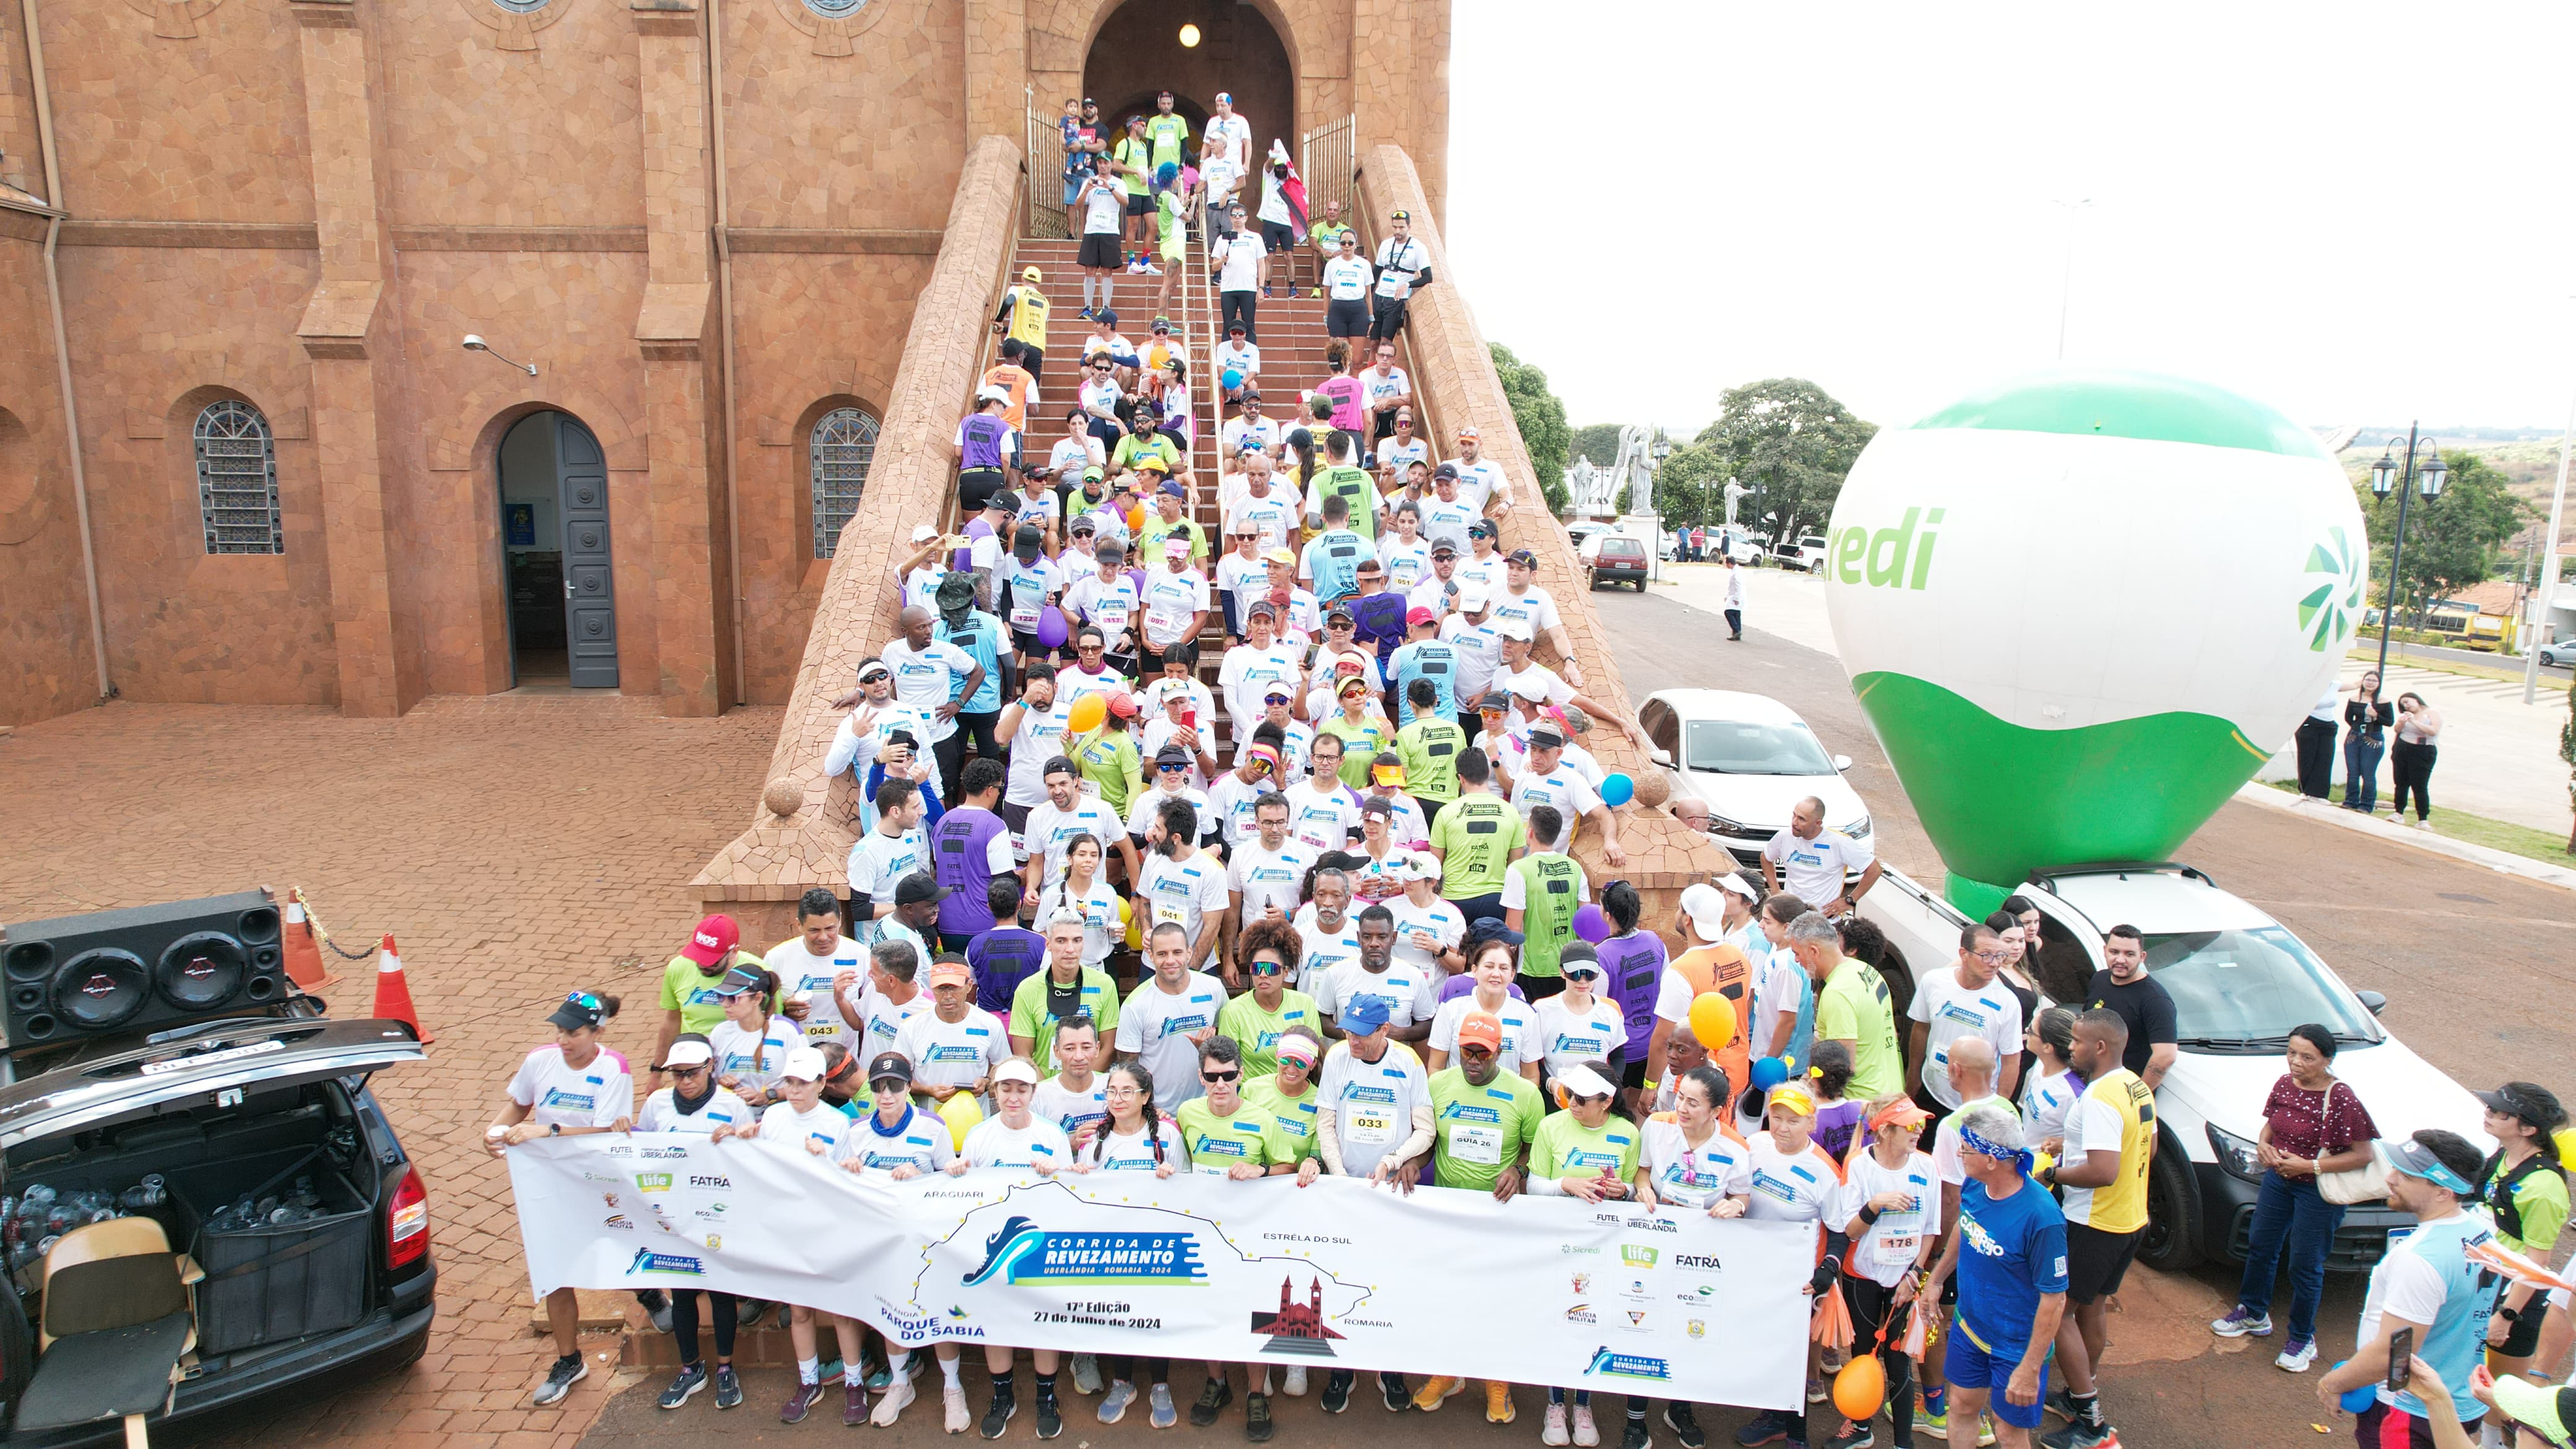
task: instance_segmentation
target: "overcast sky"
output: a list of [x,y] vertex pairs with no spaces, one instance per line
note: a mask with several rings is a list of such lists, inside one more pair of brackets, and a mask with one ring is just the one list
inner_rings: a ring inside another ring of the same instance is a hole
[[2093,200],[2077,217],[2066,360],[2174,371],[2237,387],[2312,425],[2358,422],[2558,427],[2576,387],[2575,103],[2563,83],[2576,41],[2576,6],[2565,4],[2206,4],[1781,4],[1460,0],[1455,9],[1448,242],[1485,334],[1545,368],[1575,423],[1649,421],[1693,430],[1716,415],[1722,389],[1771,375],[1804,375],[1880,424],[1901,424],[1989,381],[2055,360],[2070,198]]

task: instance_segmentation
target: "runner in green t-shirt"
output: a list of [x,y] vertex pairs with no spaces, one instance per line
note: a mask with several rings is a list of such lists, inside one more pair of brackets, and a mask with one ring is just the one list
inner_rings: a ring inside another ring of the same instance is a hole
[[[1573,939],[1573,917],[1588,897],[1588,882],[1580,864],[1561,852],[1533,851],[1510,864],[1502,891],[1506,927],[1524,933],[1520,972],[1523,977],[1551,978],[1561,974],[1559,962],[1565,944]],[[1536,806],[1527,817],[1532,841],[1552,839],[1563,822],[1553,806]]]
[[1529,841],[1521,814],[1490,789],[1491,767],[1481,751],[1469,750],[1460,755],[1457,767],[1462,792],[1433,820],[1428,845],[1442,864],[1440,896],[1462,906],[1487,896],[1498,911],[1511,865]]
[[1341,681],[1335,688],[1342,712],[1316,725],[1316,735],[1334,737],[1343,743],[1342,761],[1338,773],[1341,782],[1355,791],[1366,791],[1372,782],[1371,775],[1376,755],[1385,748],[1390,728],[1382,716],[1367,712],[1371,694],[1366,678],[1354,675]]
[[1061,1070],[1053,1056],[1053,1040],[1061,1021],[1086,1014],[1095,1021],[1103,1038],[1114,1038],[1120,1005],[1117,984],[1106,972],[1080,964],[1086,940],[1086,927],[1079,911],[1061,907],[1046,925],[1048,960],[1014,990],[1007,1028],[1012,1052],[1030,1058],[1044,1077]]
[[1457,1064],[1433,1075],[1429,1087],[1435,1115],[1434,1182],[1439,1186],[1491,1193],[1498,1200],[1508,1200],[1523,1188],[1530,1146],[1546,1115],[1539,1087],[1521,1075],[1499,1070],[1500,1024],[1492,1014],[1473,1010],[1457,1026]]
[[1290,1028],[1321,1029],[1317,1003],[1309,994],[1285,987],[1286,974],[1294,968],[1303,948],[1293,925],[1264,918],[1243,929],[1234,944],[1233,959],[1236,969],[1250,976],[1251,991],[1231,997],[1218,1014],[1217,1031],[1237,1044],[1248,1077],[1266,1076],[1278,1069],[1277,1046]]
[[1271,1075],[1250,1079],[1242,1088],[1246,1100],[1270,1115],[1272,1127],[1271,1160],[1294,1164],[1303,1179],[1319,1174],[1322,1165],[1317,1155],[1317,1121],[1320,1099],[1311,1074],[1324,1049],[1320,1035],[1311,1028],[1293,1027],[1283,1034],[1277,1046],[1278,1069]]
[[1373,543],[1378,535],[1378,511],[1382,503],[1371,474],[1360,468],[1337,463],[1320,469],[1307,495],[1309,512],[1320,518],[1324,499],[1337,496],[1344,500],[1349,510],[1346,527]]
[[1818,994],[1814,1036],[1815,1041],[1841,1040],[1851,1044],[1855,1069],[1846,1095],[1862,1102],[1905,1091],[1903,1060],[1895,1032],[1891,993],[1879,971],[1860,960],[1842,955],[1832,927],[1827,925],[1824,939],[1810,943],[1791,938],[1803,967],[1808,952],[1796,948],[1806,944],[1830,964],[1825,982]]
[[1528,1188],[1534,1195],[1573,1196],[1587,1201],[1626,1200],[1640,1183],[1639,1135],[1632,1123],[1611,1113],[1613,1086],[1593,1065],[1576,1066],[1556,1079],[1568,1098],[1568,1108],[1548,1115],[1539,1126],[1530,1151]]
[[[719,914],[701,919],[688,945],[667,963],[658,1002],[666,1016],[652,1062],[663,1061],[670,1042],[682,1033],[706,1034],[725,1019],[725,1011],[714,989],[729,970],[737,966],[757,974],[767,969],[761,956],[739,947],[739,928],[730,916]],[[774,993],[769,1008],[775,1014],[781,1003]]]
[[1145,133],[1152,147],[1152,159],[1157,167],[1167,163],[1177,167],[1184,162],[1190,129],[1187,118],[1173,112],[1174,98],[1170,92],[1162,92],[1157,99],[1157,113],[1146,120]]
[[[1406,789],[1420,801],[1442,808],[1460,796],[1460,760],[1467,749],[1467,738],[1454,719],[1430,712],[1430,705],[1436,702],[1436,687],[1427,679],[1415,678],[1407,688],[1407,698],[1417,711],[1415,718],[1396,733],[1395,748],[1406,771]],[[1425,697],[1419,700],[1413,697],[1417,687]]]

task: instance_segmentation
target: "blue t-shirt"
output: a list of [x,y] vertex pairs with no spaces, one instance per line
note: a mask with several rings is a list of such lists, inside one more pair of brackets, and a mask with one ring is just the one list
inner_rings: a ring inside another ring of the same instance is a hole
[[2015,1358],[2024,1350],[2040,1296],[2067,1291],[2065,1219],[2060,1208],[2047,1191],[2026,1178],[2019,1189],[2001,1200],[1992,1198],[1982,1184],[1971,1177],[1962,1185],[1958,1230],[1960,1235],[1958,1324],[1992,1357]]
[[1361,535],[1347,527],[1318,534],[1307,546],[1304,560],[1314,595],[1320,601],[1328,604],[1356,591],[1358,562],[1363,556],[1374,558],[1374,550]]
[[963,714],[997,713],[1002,708],[1001,673],[998,664],[1002,633],[1000,623],[992,614],[969,609],[964,626],[951,626],[945,616],[938,618],[935,631],[936,638],[954,644],[984,668],[983,680],[975,692],[960,706]]
[[969,943],[966,955],[976,983],[976,1005],[1008,1020],[1018,984],[1037,971],[1045,960],[1046,940],[1041,934],[1013,926],[999,926],[974,937]]
[[1416,678],[1428,679],[1439,693],[1433,712],[1440,718],[1453,719],[1459,714],[1455,693],[1456,649],[1451,645],[1435,639],[1410,641],[1395,648],[1390,665],[1400,724],[1410,724],[1418,715],[1409,698],[1409,683]]

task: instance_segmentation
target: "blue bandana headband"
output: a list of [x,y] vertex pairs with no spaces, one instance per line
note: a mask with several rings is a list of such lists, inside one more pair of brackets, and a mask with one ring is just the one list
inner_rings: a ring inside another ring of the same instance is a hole
[[2030,1172],[2035,1160],[2033,1153],[2027,1148],[2008,1148],[1987,1139],[1962,1125],[1960,1132],[1961,1143],[1970,1150],[1990,1158],[2013,1160],[2019,1173],[2026,1175]]

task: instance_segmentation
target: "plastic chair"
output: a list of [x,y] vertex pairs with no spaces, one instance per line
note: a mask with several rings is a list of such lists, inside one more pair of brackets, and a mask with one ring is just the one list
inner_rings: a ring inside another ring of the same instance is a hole
[[173,1252],[160,1223],[148,1218],[124,1218],[84,1226],[63,1235],[41,1263],[42,1307],[37,1366],[19,1406],[15,1425],[22,1430],[65,1428],[122,1417],[128,1449],[145,1449],[145,1414],[170,1407],[182,1360],[196,1342],[192,1286],[206,1275],[187,1254]]

